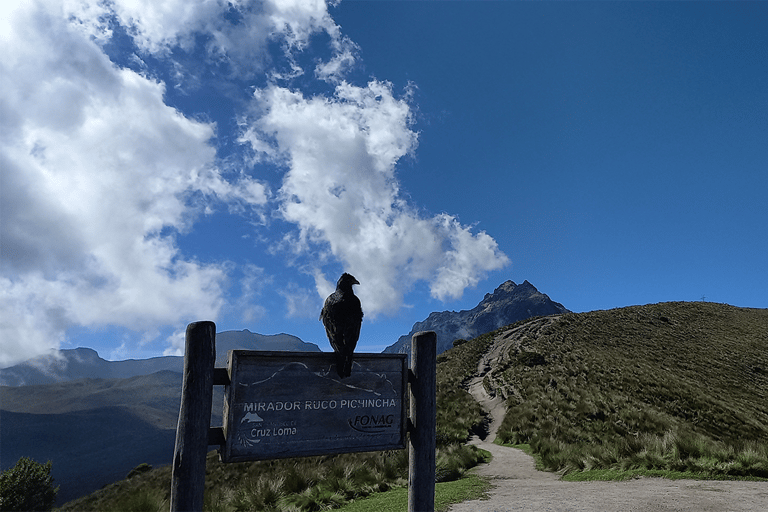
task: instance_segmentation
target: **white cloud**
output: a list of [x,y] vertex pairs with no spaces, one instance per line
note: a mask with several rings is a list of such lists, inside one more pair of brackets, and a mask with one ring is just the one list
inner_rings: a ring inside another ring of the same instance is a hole
[[186,340],[186,328],[182,329],[179,329],[175,331],[167,338],[168,348],[164,349],[163,356],[185,356]]
[[294,283],[290,283],[278,292],[285,299],[286,307],[286,316],[290,318],[296,318],[317,319],[322,306],[322,302],[316,293],[300,287]]
[[266,46],[270,40],[279,41],[284,47],[285,54],[294,66],[293,55],[307,46],[312,35],[318,32],[327,32],[331,38],[331,44],[337,53],[345,53],[344,57],[337,60],[349,65],[353,60],[352,45],[341,37],[338,27],[328,13],[326,2],[322,0],[162,0],[114,0],[102,3],[67,0],[67,10],[81,25],[86,32],[102,41],[109,35],[109,18],[114,17],[121,26],[126,27],[141,51],[157,55],[169,55],[176,47],[191,52],[199,41],[195,37],[203,35],[209,58],[215,61],[227,62],[234,73],[247,75],[264,70],[267,57]]
[[123,340],[118,348],[112,350],[106,358],[111,361],[118,361],[128,359],[129,356],[128,353],[127,341]]
[[269,284],[273,283],[273,279],[265,273],[264,269],[252,264],[245,264],[242,266],[243,276],[239,279],[240,291],[240,296],[235,300],[233,305],[234,309],[240,312],[241,320],[246,323],[252,323],[257,322],[267,315],[267,309],[263,306],[257,303],[261,297],[263,289]]
[[[401,308],[404,294],[419,280],[428,281],[433,297],[453,298],[508,261],[491,237],[462,225],[451,215],[425,216],[401,197],[395,165],[418,146],[407,97],[396,97],[389,84],[374,80],[363,88],[344,82],[344,75],[357,60],[358,47],[340,33],[323,0],[169,0],[163,3],[146,0],[34,0],[0,3],[0,168],[0,240],[0,367],[46,352],[63,342],[68,327],[116,325],[153,334],[174,326],[167,353],[183,353],[185,322],[202,318],[214,319],[228,301],[249,321],[266,314],[264,308],[245,304],[260,294],[256,280],[242,282],[240,298],[233,301],[226,293],[232,263],[202,263],[180,251],[175,236],[193,230],[195,219],[222,203],[233,212],[264,213],[266,204],[276,203],[283,219],[298,228],[279,241],[298,265],[314,276],[317,295],[295,286],[283,291],[291,315],[314,315],[334,284],[323,276],[330,263],[339,261],[365,284],[360,289],[368,317]],[[273,84],[257,92],[254,104],[260,114],[254,121],[244,120],[244,138],[263,161],[271,161],[287,169],[279,192],[270,192],[265,185],[242,172],[234,177],[220,173],[213,144],[217,126],[189,118],[164,103],[165,85],[151,79],[153,56],[175,71],[179,89],[199,86],[204,78],[170,59],[179,48],[191,52],[204,39],[208,57],[243,78],[262,70]],[[313,35],[322,32],[329,36],[330,58],[313,64],[315,78],[336,86],[333,97],[308,97],[277,82],[303,72],[298,62]],[[137,45],[143,75],[114,65],[103,51],[115,21],[124,27]],[[277,70],[265,49],[272,42],[280,44],[288,65]],[[263,276],[262,268],[246,266],[245,271]]]
[[[493,239],[483,232],[474,234],[450,215],[423,216],[401,198],[395,172],[396,162],[416,149],[417,135],[411,128],[410,108],[406,99],[396,99],[388,83],[373,81],[363,88],[342,82],[336,88],[334,97],[305,97],[302,93],[273,85],[257,92],[255,99],[262,114],[242,136],[257,150],[272,144],[264,154],[288,168],[279,195],[282,217],[299,228],[294,251],[314,254],[327,250],[364,284],[358,289],[368,314],[392,313],[402,305],[404,295],[418,279],[429,282],[432,296],[442,300],[460,297],[466,287],[473,286],[489,271],[503,267],[508,261]],[[318,294],[322,297],[328,292],[327,280],[318,269],[315,273]]]
[[226,182],[215,167],[215,149],[208,143],[215,133],[212,125],[191,120],[163,103],[164,85],[113,65],[95,42],[60,14],[60,9],[32,3],[16,6],[0,39],[0,89],[0,164],[3,169],[0,186],[1,232],[2,246],[0,284],[0,367],[56,348],[69,326],[109,324],[144,330],[193,318],[215,318],[222,304],[226,270],[223,264],[202,264],[184,257],[175,243],[174,233],[189,229],[199,210],[189,202],[193,194],[254,208],[267,202],[265,186],[245,176],[235,183]]

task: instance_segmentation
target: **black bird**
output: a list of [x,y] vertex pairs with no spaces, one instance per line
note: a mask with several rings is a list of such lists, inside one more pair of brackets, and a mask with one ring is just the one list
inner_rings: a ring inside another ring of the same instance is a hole
[[361,284],[353,276],[347,273],[343,273],[337,283],[336,290],[326,299],[319,318],[324,324],[329,341],[336,354],[336,368],[340,378],[351,376],[352,355],[358,341],[363,315],[360,301],[354,294],[352,286]]

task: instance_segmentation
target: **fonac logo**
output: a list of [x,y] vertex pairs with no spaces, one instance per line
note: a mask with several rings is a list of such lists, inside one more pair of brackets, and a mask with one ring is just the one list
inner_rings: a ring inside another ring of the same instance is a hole
[[356,431],[367,433],[380,433],[392,428],[395,420],[395,415],[391,414],[387,415],[382,414],[380,415],[358,415],[353,418],[349,418],[348,421],[349,425]]

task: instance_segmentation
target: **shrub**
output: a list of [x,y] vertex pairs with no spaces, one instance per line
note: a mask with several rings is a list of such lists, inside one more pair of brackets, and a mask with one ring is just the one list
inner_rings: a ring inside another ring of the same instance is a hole
[[13,468],[7,470],[0,474],[0,511],[47,511],[52,509],[59,488],[53,488],[53,479],[50,475],[52,464],[49,460],[46,464],[41,464],[27,457],[21,457]]

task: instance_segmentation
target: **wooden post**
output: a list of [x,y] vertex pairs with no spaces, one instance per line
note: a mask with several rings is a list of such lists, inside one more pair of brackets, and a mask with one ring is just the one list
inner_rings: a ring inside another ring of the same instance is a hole
[[436,333],[432,331],[418,332],[412,337],[411,368],[413,373],[410,386],[410,415],[413,426],[409,438],[409,467],[408,512],[434,512],[435,468],[436,428]]
[[215,346],[215,323],[208,321],[189,323],[186,331],[184,368],[181,401],[172,471],[170,506],[170,512],[197,512],[203,510],[206,460],[211,413],[213,389],[213,378],[216,355]]

